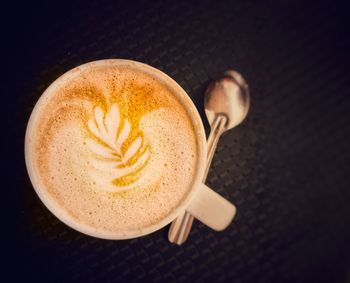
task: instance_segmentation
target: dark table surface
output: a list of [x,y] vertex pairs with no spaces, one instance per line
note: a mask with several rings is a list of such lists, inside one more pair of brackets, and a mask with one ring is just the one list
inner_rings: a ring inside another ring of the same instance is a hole
[[[1,26],[4,71],[1,86],[5,131],[2,135],[6,160],[2,190],[2,275],[8,274],[22,282],[38,281],[49,282],[132,282],[136,281],[155,282],[350,282],[350,188],[349,183],[350,85],[348,68],[350,61],[348,10],[345,3],[332,1],[194,1],[189,2],[171,1],[145,1],[39,2],[15,3],[2,9]],[[64,225],[46,209],[35,194],[27,176],[23,156],[23,140],[27,120],[38,97],[53,80],[66,71],[82,63],[102,58],[126,58],[145,62],[168,73],[187,91],[200,111],[207,131],[208,127],[203,110],[203,92],[211,78],[229,68],[235,68],[245,76],[251,88],[252,106],[248,118],[242,125],[222,137],[212,164],[207,183],[239,207],[237,217],[225,232],[216,233],[196,221],[188,242],[182,246],[174,246],[167,241],[168,227],[145,237],[123,241],[111,241],[95,239],[76,232]]]

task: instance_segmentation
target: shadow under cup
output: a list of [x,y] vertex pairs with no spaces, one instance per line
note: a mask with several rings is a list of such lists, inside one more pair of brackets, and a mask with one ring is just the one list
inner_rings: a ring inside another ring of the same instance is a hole
[[[134,61],[119,59],[106,59],[87,63],[79,66],[67,72],[54,81],[43,93],[36,104],[32,112],[27,126],[25,140],[25,157],[28,173],[33,186],[40,199],[51,212],[64,223],[76,230],[88,235],[105,239],[127,239],[142,236],[153,232],[160,229],[168,224],[189,207],[191,202],[201,187],[202,179],[204,173],[206,158],[206,141],[204,128],[199,114],[195,106],[185,91],[171,78],[163,72],[148,65]],[[188,184],[187,194],[182,199],[181,203],[166,216],[158,222],[149,226],[131,230],[115,232],[99,229],[78,221],[71,216],[65,209],[60,206],[46,190],[38,175],[38,171],[33,162],[33,153],[30,146],[34,128],[39,122],[39,115],[43,107],[45,107],[49,97],[55,94],[60,87],[73,78],[80,76],[83,71],[92,68],[105,66],[128,67],[139,70],[154,77],[170,88],[190,117],[195,133],[197,145],[197,161],[195,165],[195,173],[192,182]]]

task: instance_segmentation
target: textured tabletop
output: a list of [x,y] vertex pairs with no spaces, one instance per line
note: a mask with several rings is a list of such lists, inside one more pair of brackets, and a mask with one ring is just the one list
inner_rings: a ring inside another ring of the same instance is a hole
[[[5,142],[8,146],[5,184],[2,188],[5,204],[2,256],[3,269],[16,278],[36,282],[281,282],[350,282],[350,235],[349,136],[350,132],[349,33],[346,5],[332,1],[252,1],[192,1],[170,1],[101,1],[64,3],[60,1],[40,4],[15,3],[8,9],[2,25],[3,53],[6,68],[1,91],[9,115],[4,122],[8,129]],[[71,68],[86,62],[106,58],[125,58],[143,62],[160,69],[171,76],[187,91],[201,114],[207,133],[209,129],[203,110],[203,92],[211,79],[230,67],[241,72],[249,83],[252,100],[251,110],[245,122],[223,136],[219,143],[206,183],[235,204],[238,210],[236,219],[224,232],[215,232],[195,221],[188,243],[181,246],[171,245],[167,239],[168,227],[142,238],[122,241],[99,240],[81,234],[65,226],[48,211],[38,199],[29,181],[24,164],[23,139],[27,120],[38,97],[53,80]]]

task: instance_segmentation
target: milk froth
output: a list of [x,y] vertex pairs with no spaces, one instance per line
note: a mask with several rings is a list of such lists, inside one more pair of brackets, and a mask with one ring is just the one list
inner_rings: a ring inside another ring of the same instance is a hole
[[181,202],[190,190],[195,175],[198,152],[194,127],[188,114],[174,92],[166,83],[147,73],[130,66],[99,66],[82,70],[60,85],[56,92],[49,96],[39,109],[39,114],[29,141],[29,146],[32,153],[31,164],[41,185],[56,204],[69,213],[74,220],[103,231],[125,231],[143,228],[158,222],[172,212]]

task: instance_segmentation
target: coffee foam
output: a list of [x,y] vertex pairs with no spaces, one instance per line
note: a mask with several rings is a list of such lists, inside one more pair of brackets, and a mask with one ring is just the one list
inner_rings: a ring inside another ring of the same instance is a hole
[[108,231],[124,231],[143,228],[158,222],[169,214],[178,206],[189,191],[194,177],[198,151],[194,129],[189,116],[171,90],[159,80],[143,72],[127,67],[100,67],[83,71],[80,75],[64,83],[58,91],[47,100],[42,108],[32,135],[30,146],[33,154],[33,165],[36,169],[40,181],[54,201],[71,215],[75,220],[95,228]]

